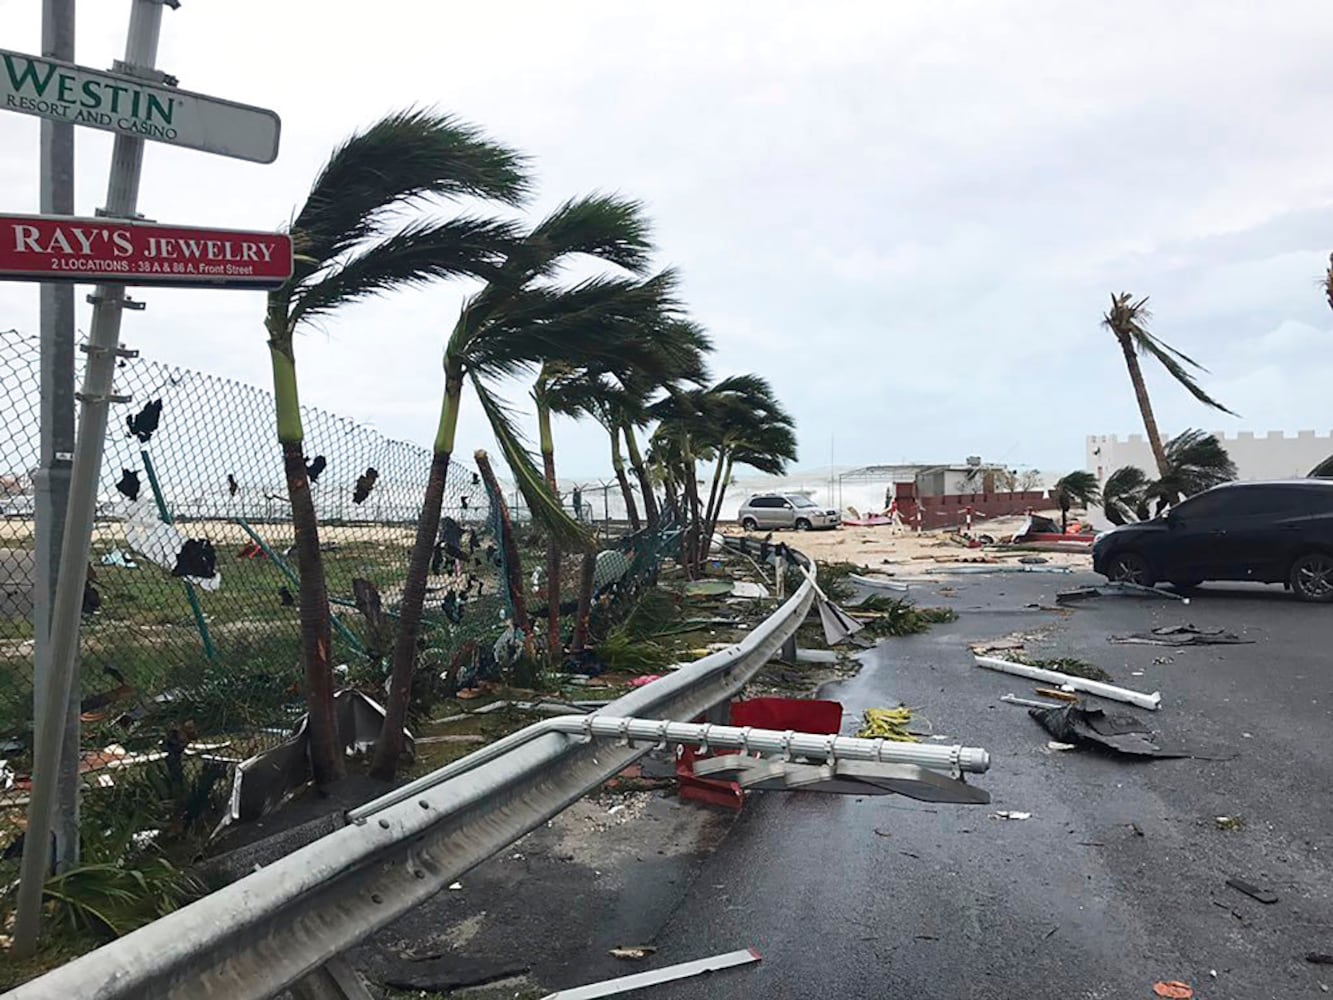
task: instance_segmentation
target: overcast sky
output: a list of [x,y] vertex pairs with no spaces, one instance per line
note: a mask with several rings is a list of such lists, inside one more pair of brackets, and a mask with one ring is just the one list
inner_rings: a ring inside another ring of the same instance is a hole
[[[838,465],[982,457],[1060,471],[1082,465],[1084,434],[1142,430],[1117,347],[1098,322],[1112,290],[1152,295],[1156,332],[1212,369],[1204,384],[1244,419],[1210,414],[1162,377],[1149,377],[1162,426],[1291,431],[1333,426],[1333,318],[1316,283],[1333,245],[1333,23],[1321,2],[1007,3],[516,3],[460,4],[423,0],[374,5],[332,0],[187,0],[165,14],[159,64],[188,89],[276,109],[284,123],[279,161],[265,167],[149,143],[139,210],[160,222],[241,228],[280,228],[338,139],[393,108],[430,103],[474,122],[533,157],[539,192],[532,212],[596,188],[640,197],[655,220],[662,261],[681,268],[688,305],[717,341],[716,373],[756,371],[771,379],[799,422],[802,469],[828,465],[832,441]],[[457,281],[349,307],[298,343],[303,401],[363,419],[391,436],[430,442],[439,405],[441,347],[467,286]],[[124,340],[154,358],[262,384],[269,378],[259,292],[142,290],[148,311],[126,315]],[[0,114],[0,210],[37,211],[37,118]],[[78,62],[103,69],[122,54],[130,0],[79,2]],[[77,146],[78,212],[89,215],[103,202],[111,136],[81,128]],[[556,428],[561,473],[592,478],[607,471],[605,434],[566,422]],[[39,0],[0,0],[0,48],[40,51]],[[0,328],[37,329],[37,286],[0,284]],[[460,422],[459,451],[491,446],[474,405]]]

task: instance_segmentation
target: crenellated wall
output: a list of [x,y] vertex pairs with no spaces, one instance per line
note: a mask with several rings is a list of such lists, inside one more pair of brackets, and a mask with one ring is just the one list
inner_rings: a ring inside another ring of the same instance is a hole
[[[1281,431],[1259,433],[1244,431],[1229,435],[1214,431],[1237,466],[1239,478],[1248,480],[1297,478],[1306,476],[1315,466],[1333,454],[1333,434],[1319,434],[1312,430],[1304,430],[1290,436]],[[1086,468],[1103,480],[1121,466],[1134,465],[1153,476],[1155,464],[1145,436],[1141,434],[1132,434],[1124,438],[1113,435],[1093,435],[1086,439]]]

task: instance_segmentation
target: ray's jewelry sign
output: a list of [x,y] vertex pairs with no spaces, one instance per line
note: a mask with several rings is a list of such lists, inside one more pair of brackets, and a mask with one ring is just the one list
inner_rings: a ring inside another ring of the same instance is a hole
[[183,287],[275,288],[291,277],[293,265],[291,238],[283,234],[175,227],[145,223],[52,216],[0,215],[0,280],[100,282],[134,285],[161,285]]
[[0,108],[70,124],[85,126],[259,163],[271,163],[277,158],[281,122],[275,112],[158,84],[126,74],[105,72],[53,60],[0,49]]

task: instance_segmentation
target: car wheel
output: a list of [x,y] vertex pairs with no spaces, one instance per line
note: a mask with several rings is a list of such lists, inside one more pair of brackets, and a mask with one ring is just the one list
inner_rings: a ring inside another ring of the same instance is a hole
[[1113,582],[1129,583],[1141,586],[1152,586],[1154,582],[1146,559],[1140,554],[1133,552],[1124,552],[1113,557],[1108,565],[1106,577]]
[[1291,588],[1301,600],[1325,603],[1333,602],[1333,555],[1322,552],[1311,552],[1300,557],[1293,563],[1289,578]]
[[751,517],[747,517],[742,520],[741,525],[744,531],[754,531],[758,529],[757,521]]
[[798,531],[807,531],[811,529],[812,525],[808,519],[800,518],[796,520],[794,527]]

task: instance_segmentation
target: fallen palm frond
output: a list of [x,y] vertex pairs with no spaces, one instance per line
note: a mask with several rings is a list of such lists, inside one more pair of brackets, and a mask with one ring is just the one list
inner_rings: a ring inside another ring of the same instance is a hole
[[878,738],[901,742],[919,742],[917,738],[907,731],[912,719],[912,710],[903,705],[893,709],[875,708],[867,709],[863,715],[863,726],[855,735],[859,738]]
[[863,623],[867,634],[880,637],[913,635],[926,631],[934,624],[947,623],[956,620],[957,614],[952,609],[939,607],[918,607],[909,600],[876,596],[872,596],[853,610],[853,616]]
[[205,893],[205,886],[194,876],[159,857],[137,863],[108,863],[84,865],[48,879],[42,892],[51,909],[54,927],[72,934],[89,933],[100,938],[115,938],[167,914]]

